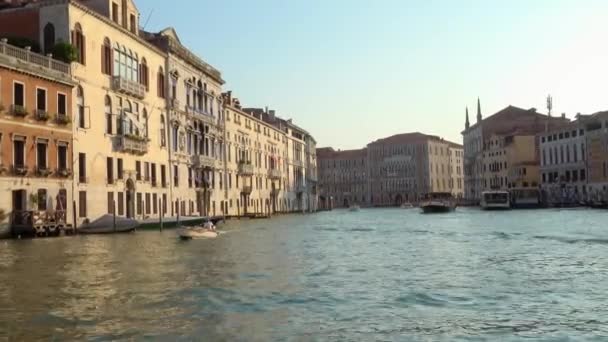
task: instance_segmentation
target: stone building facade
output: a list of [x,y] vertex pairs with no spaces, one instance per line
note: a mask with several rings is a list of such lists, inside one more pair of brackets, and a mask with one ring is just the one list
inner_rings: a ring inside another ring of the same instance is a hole
[[367,145],[366,149],[345,151],[335,151],[330,148],[317,149],[320,165],[319,171],[322,199],[333,198],[333,206],[343,206],[354,202],[370,206],[394,206],[409,202],[416,202],[429,192],[450,192],[456,197],[462,197],[463,188],[462,171],[462,146],[437,137],[416,132],[401,134],[377,140]]
[[[54,0],[50,1],[27,1],[24,5],[0,7],[0,36],[21,36],[40,43],[41,50],[51,50],[59,43],[70,43],[77,51],[76,61],[67,66],[70,81],[74,86],[66,95],[66,115],[72,112],[73,123],[66,126],[70,137],[69,153],[73,155],[73,197],[67,199],[76,201],[77,225],[111,213],[140,220],[156,220],[161,216],[180,216],[265,214],[295,211],[315,211],[317,206],[316,142],[310,134],[289,120],[280,119],[268,110],[246,112],[229,93],[223,93],[221,73],[182,45],[175,30],[170,28],[155,33],[140,31],[138,8],[132,0]],[[37,60],[59,62],[41,55]],[[9,143],[4,134],[1,143]]]
[[70,66],[39,54],[7,44],[3,39],[0,43],[0,186],[3,192],[0,198],[0,208],[11,214],[0,225],[6,225],[10,220],[16,225],[32,224],[39,220],[41,224],[50,221],[65,225],[71,221],[73,192],[72,183],[74,141],[72,134],[72,89],[75,84],[72,80]]
[[470,125],[468,111],[466,110],[465,129],[462,133],[464,145],[464,157],[465,199],[475,202],[480,200],[481,194],[484,190],[517,188],[521,187],[538,189],[540,184],[539,139],[537,135],[545,130],[547,126],[554,127],[559,127],[570,122],[564,117],[553,117],[537,113],[535,107],[527,110],[512,106],[507,107],[485,119],[482,118],[481,109],[478,101],[477,116],[477,121],[474,125]]

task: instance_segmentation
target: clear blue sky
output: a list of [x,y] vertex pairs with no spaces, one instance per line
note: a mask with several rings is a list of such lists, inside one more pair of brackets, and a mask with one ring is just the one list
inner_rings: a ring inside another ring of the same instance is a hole
[[225,90],[233,90],[245,106],[275,108],[282,117],[290,118],[315,136],[319,145],[345,149],[362,147],[372,140],[397,133],[416,131],[439,135],[460,143],[466,105],[474,121],[477,95],[481,98],[483,115],[489,115],[510,104],[525,108],[535,107],[545,112],[547,93],[554,97],[554,111],[572,117],[578,112],[587,113],[608,109],[608,1],[514,0],[504,1],[464,0],[460,1],[350,0],[253,0],[241,1],[173,0],[138,0],[142,23],[153,13],[145,29],[156,31],[168,26],[175,27],[183,43],[222,72],[226,81]]

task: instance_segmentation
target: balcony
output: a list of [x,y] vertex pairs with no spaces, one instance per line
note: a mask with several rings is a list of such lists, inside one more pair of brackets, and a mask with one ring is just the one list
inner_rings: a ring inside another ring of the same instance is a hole
[[44,110],[38,109],[34,111],[35,117],[35,119],[39,121],[47,121],[49,118],[49,113]]
[[146,89],[144,85],[140,84],[139,83],[125,78],[120,76],[114,76],[112,79],[112,90],[125,94],[127,94],[140,99],[143,99],[145,96]]
[[268,172],[268,177],[271,179],[276,180],[281,178],[281,171],[277,169],[269,169]]
[[47,177],[52,174],[52,170],[45,166],[39,166],[38,168],[37,166],[36,172],[37,176],[42,177]]
[[250,186],[243,186],[241,190],[241,194],[248,195],[250,195],[252,191],[252,187]]
[[317,174],[313,172],[314,173],[308,173],[306,177],[306,179],[310,182],[317,182],[318,180]]
[[305,192],[306,192],[307,189],[306,186],[302,185],[296,185],[295,190],[295,191],[297,194],[301,194]]
[[190,158],[192,158],[192,163],[195,167],[199,168],[208,169],[215,169],[217,168],[217,164],[215,159],[211,157],[200,155],[194,155]]
[[240,162],[238,166],[238,171],[240,175],[245,176],[249,176],[253,175],[254,171],[253,170],[253,166],[251,163],[241,162]]
[[15,175],[20,176],[25,176],[28,172],[28,167],[24,165],[13,165],[12,169],[12,173]]
[[302,167],[304,166],[304,162],[300,160],[295,160],[295,159],[291,161],[292,165],[296,167]]
[[16,117],[24,117],[28,115],[28,113],[27,109],[23,106],[19,105],[11,105],[11,109],[10,111],[11,115],[15,116]]
[[63,178],[67,178],[71,176],[72,175],[72,171],[66,168],[58,168],[56,171],[57,176]]
[[145,154],[148,152],[149,145],[149,141],[145,138],[133,135],[125,135],[119,137],[120,145],[122,151],[126,152],[140,155]]
[[55,117],[55,122],[59,125],[68,125],[70,122],[70,118],[68,115],[64,114],[56,114]]
[[271,193],[270,191],[271,196],[278,196],[280,193],[281,189],[275,188],[271,189]]
[[174,110],[178,110],[179,108],[180,103],[178,99],[174,98],[172,99],[170,99],[170,108]]

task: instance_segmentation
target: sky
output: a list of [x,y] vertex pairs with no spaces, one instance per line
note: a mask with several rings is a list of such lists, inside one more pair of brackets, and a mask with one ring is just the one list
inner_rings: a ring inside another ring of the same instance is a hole
[[484,118],[509,105],[546,112],[546,96],[552,94],[554,114],[572,118],[578,113],[586,114],[608,109],[608,25],[604,24],[608,13],[608,1],[522,0],[442,0],[409,1],[405,0],[226,0],[222,1],[194,0],[136,0],[146,30],[155,32],[172,25],[177,31],[181,42],[206,61],[221,71],[226,83],[223,90],[232,90],[245,107],[268,107],[311,133],[319,146],[331,146],[337,149],[361,148],[374,140],[395,134],[418,131],[461,143],[465,117],[465,106],[469,107],[471,121],[475,121],[476,101],[479,96]]

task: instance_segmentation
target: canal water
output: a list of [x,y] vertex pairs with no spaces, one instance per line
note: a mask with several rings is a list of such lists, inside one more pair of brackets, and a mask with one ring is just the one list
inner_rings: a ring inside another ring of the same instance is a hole
[[174,231],[143,231],[128,235],[75,237],[0,242],[0,340],[127,340],[294,341],[327,340],[335,341],[534,340],[605,340],[608,336],[608,228],[606,211],[580,210],[554,210],[491,212],[463,208],[446,215],[422,215],[415,209],[364,209],[359,212],[340,211],[278,217],[269,220],[231,221],[222,227],[227,233],[215,240],[178,241]]

